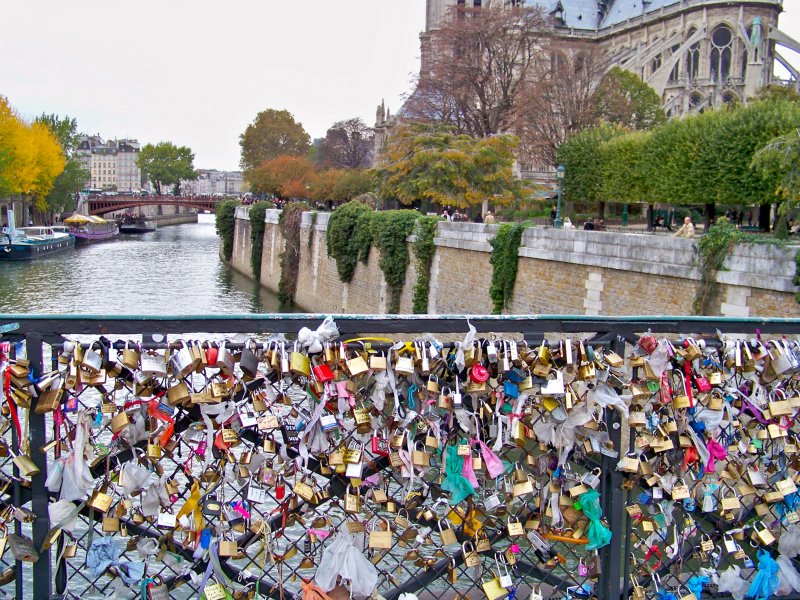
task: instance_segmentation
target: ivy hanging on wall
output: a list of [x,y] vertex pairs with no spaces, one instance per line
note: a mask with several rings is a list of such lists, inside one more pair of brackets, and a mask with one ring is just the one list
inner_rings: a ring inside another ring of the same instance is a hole
[[[278,292],[279,300],[285,304],[293,302],[297,287],[300,257],[300,232],[303,212],[309,210],[309,205],[304,202],[292,202],[283,207],[279,220],[279,228],[284,241],[284,249],[280,256],[281,262],[281,268]],[[310,230],[309,237],[312,234]]]
[[233,251],[233,244],[235,228],[235,213],[236,209],[240,204],[239,200],[233,199],[220,201],[216,206],[215,223],[217,235],[221,238],[223,259],[227,262],[231,262]]
[[698,242],[699,262],[698,267],[700,278],[695,294],[692,307],[693,315],[704,315],[708,314],[719,291],[719,285],[716,280],[718,271],[723,268],[725,259],[735,244],[744,241],[744,234],[739,230],[726,217],[720,217],[717,221]]
[[417,276],[413,291],[412,310],[413,314],[427,314],[429,305],[430,283],[430,275],[435,249],[435,238],[440,218],[432,216],[422,216],[417,221],[416,238],[413,244],[413,249],[416,260]]
[[521,244],[523,232],[530,223],[519,223],[515,224],[503,224],[499,226],[497,234],[490,242],[492,248],[490,262],[492,266],[492,279],[489,291],[490,297],[493,303],[493,314],[500,314],[507,307],[512,298],[517,274],[519,257],[518,253]]
[[261,276],[262,258],[263,242],[265,226],[265,218],[266,210],[273,207],[272,203],[266,202],[259,202],[252,204],[248,212],[250,223],[250,234],[251,248],[250,263],[253,276],[256,281],[260,281]]
[[414,210],[393,210],[374,213],[372,220],[373,243],[378,248],[380,255],[379,265],[383,273],[389,292],[387,307],[387,312],[391,314],[399,313],[402,292],[406,277],[406,273],[410,258],[408,248],[407,239],[413,232],[419,213]]
[[336,261],[338,274],[341,281],[348,284],[352,279],[359,257],[365,262],[368,257],[371,240],[368,224],[373,212],[372,208],[363,203],[356,201],[351,201],[340,206],[330,216],[327,229],[327,243],[328,255]]
[[[335,259],[340,280],[345,283],[351,282],[358,262],[367,263],[373,245],[380,253],[379,265],[389,290],[387,313],[399,313],[402,292],[410,259],[407,239],[414,231],[415,224],[422,216],[415,210],[374,211],[370,206],[358,201],[352,201],[341,206],[330,215],[327,232],[328,255]],[[420,306],[426,305],[422,312],[427,310],[427,288],[419,292],[421,297],[417,301]],[[430,239],[427,243],[432,246],[436,220],[435,216],[429,228]],[[427,257],[424,275],[428,280],[431,259]],[[434,251],[429,250],[431,258]]]

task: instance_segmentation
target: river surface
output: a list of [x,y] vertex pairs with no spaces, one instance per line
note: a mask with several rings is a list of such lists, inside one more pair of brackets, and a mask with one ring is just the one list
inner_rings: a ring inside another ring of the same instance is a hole
[[227,266],[219,259],[219,239],[215,232],[214,215],[200,214],[198,223],[162,227],[151,233],[136,235],[122,235],[110,241],[99,242],[34,261],[0,262],[0,313],[140,315],[199,315],[286,312],[287,308],[280,305],[277,296]]

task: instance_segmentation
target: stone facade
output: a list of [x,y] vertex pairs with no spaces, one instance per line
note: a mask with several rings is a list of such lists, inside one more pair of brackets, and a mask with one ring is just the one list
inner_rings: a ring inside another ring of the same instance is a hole
[[[691,240],[651,235],[529,228],[524,233],[514,294],[507,311],[511,314],[639,315],[690,315],[698,280],[696,243]],[[300,260],[296,304],[304,310],[315,312],[373,314],[386,313],[387,288],[378,264],[378,250],[373,248],[366,264],[358,263],[352,282],[346,285],[339,280],[335,262],[327,253],[327,213],[304,213],[301,225]],[[736,317],[800,317],[800,305],[795,301],[794,256],[800,247],[748,245],[735,248],[718,274],[719,292],[712,311],[717,315]],[[441,222],[439,226],[430,277],[429,314],[490,314],[489,286],[491,282],[490,241],[497,231],[497,225]],[[278,227],[278,211],[267,211],[263,248],[261,285],[277,293],[280,276],[280,255],[284,243]],[[246,207],[237,208],[232,267],[250,277],[250,227]],[[417,275],[412,254],[401,299],[400,313],[411,313],[412,291]]]
[[[778,29],[778,19],[784,0],[594,0],[529,0],[525,5],[538,7],[553,20],[552,36],[559,41],[558,47],[567,52],[581,52],[594,48],[600,50],[605,68],[619,66],[634,72],[658,92],[668,116],[674,116],[751,98],[765,85],[775,83],[774,67],[777,60],[792,74],[792,86],[800,85],[798,69],[791,65],[780,47],[800,52],[800,44]],[[482,6],[504,4],[502,0],[427,0],[426,31],[421,34],[422,68],[429,62],[430,40],[455,5]]]

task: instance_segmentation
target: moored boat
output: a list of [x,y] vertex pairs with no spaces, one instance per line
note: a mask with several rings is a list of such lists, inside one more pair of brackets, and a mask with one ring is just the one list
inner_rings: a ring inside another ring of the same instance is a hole
[[74,236],[76,245],[83,245],[95,241],[100,241],[110,239],[119,235],[119,228],[116,222],[106,220],[100,217],[91,215],[87,216],[78,214],[75,214],[63,221],[68,227],[70,234]]
[[32,260],[71,249],[75,247],[75,238],[68,233],[56,231],[51,227],[27,227],[23,228],[3,228],[0,232],[0,261],[9,261]]
[[141,234],[156,231],[157,229],[157,222],[153,220],[149,220],[142,217],[134,217],[128,216],[123,219],[119,226],[120,234]]

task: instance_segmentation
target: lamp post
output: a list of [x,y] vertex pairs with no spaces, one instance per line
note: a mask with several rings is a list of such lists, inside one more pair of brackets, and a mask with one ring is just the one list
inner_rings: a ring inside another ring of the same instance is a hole
[[563,221],[561,215],[562,187],[566,169],[562,163],[557,167],[556,171],[558,186],[556,216],[553,224],[555,228],[563,228]]

